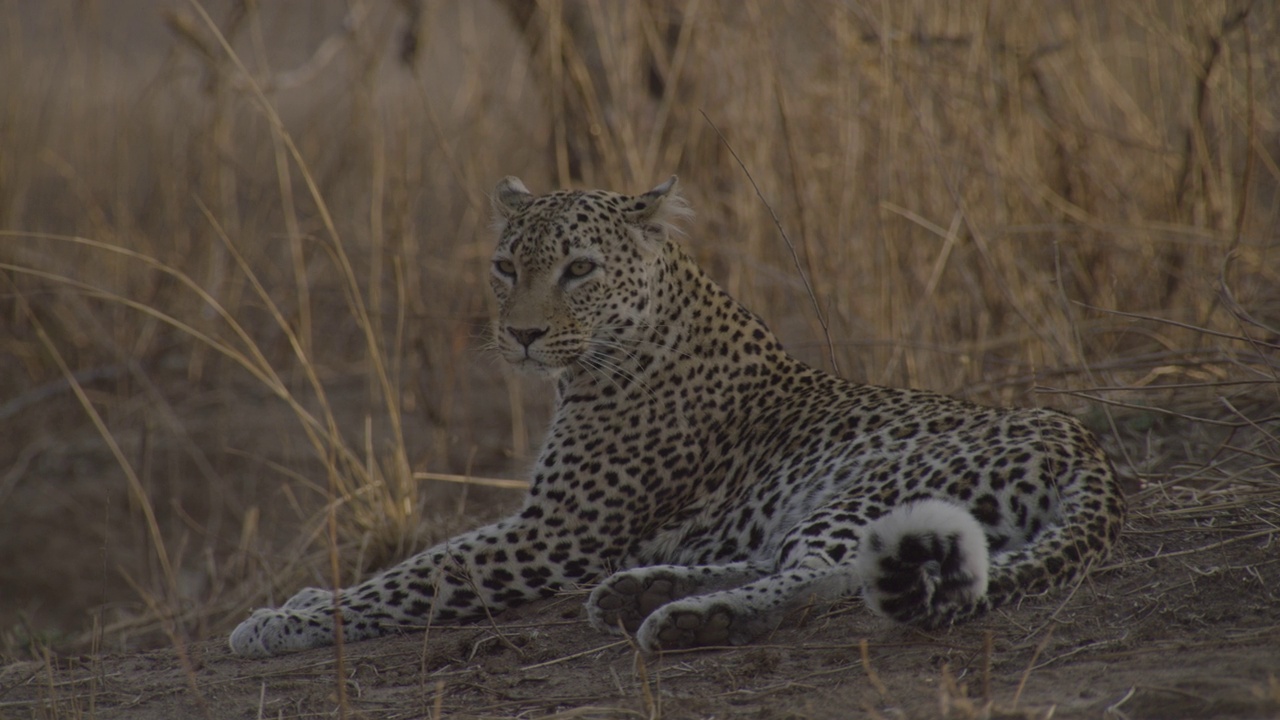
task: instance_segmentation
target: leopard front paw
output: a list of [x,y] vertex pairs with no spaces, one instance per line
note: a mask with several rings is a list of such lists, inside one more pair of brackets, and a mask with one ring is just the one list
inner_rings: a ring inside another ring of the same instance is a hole
[[240,657],[251,658],[261,658],[328,645],[334,642],[333,620],[331,612],[310,610],[274,609],[257,609],[231,633],[229,640],[231,651]]
[[646,651],[668,650],[744,643],[751,639],[741,632],[732,610],[727,604],[719,602],[708,602],[700,597],[667,604],[653,612],[642,624],[637,635],[637,643]]
[[619,633],[621,628],[630,633],[635,633],[655,610],[690,593],[695,586],[676,570],[649,567],[619,572],[608,578],[594,589],[587,602],[588,615],[593,627],[606,632]]

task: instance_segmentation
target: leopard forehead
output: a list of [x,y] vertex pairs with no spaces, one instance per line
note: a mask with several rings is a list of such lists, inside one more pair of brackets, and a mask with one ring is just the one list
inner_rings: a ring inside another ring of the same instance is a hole
[[555,192],[532,199],[527,206],[505,221],[496,252],[519,258],[524,264],[534,267],[549,265],[579,250],[594,249],[604,253],[614,250],[617,243],[625,239],[627,225],[623,207],[626,196],[608,191],[575,191]]

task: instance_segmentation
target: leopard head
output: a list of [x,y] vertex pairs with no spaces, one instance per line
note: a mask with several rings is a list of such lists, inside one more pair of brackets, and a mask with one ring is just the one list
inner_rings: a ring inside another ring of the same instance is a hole
[[517,177],[504,178],[491,196],[499,239],[491,264],[491,286],[499,304],[493,337],[502,356],[517,367],[555,374],[573,367],[610,348],[624,349],[627,339],[649,324],[664,247],[675,230],[675,222],[691,213],[676,190],[676,176],[644,194],[631,196],[605,191],[559,191],[535,197]]

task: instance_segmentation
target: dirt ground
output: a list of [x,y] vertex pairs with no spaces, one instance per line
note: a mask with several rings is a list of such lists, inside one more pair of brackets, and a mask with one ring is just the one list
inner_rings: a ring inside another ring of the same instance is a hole
[[[310,718],[343,716],[367,718],[659,717],[673,720],[737,716],[757,718],[1280,718],[1280,559],[1275,544],[1280,505],[1234,500],[1221,507],[1169,510],[1167,500],[1145,492],[1132,509],[1128,531],[1109,564],[1072,593],[1030,601],[941,633],[926,634],[875,619],[854,601],[826,610],[809,608],[756,645],[647,656],[588,627],[576,593],[500,615],[492,625],[430,628],[429,632],[347,645],[339,658],[331,647],[266,661],[233,658],[221,639],[141,654],[63,657],[14,664],[0,670],[0,717],[193,718]],[[339,697],[338,677],[345,677],[345,699]]]

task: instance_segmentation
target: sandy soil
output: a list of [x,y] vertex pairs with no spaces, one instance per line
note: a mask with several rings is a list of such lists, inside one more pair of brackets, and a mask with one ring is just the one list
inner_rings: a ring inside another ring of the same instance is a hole
[[[490,625],[430,628],[430,632],[348,645],[339,658],[332,648],[255,662],[234,658],[220,640],[140,654],[70,657],[13,664],[0,671],[0,717],[197,718],[302,718],[343,716],[372,718],[491,717],[832,718],[864,717],[1139,718],[1280,718],[1280,556],[1273,545],[1280,508],[1272,502],[1226,504],[1221,510],[1168,511],[1154,498],[1133,508],[1130,528],[1109,564],[1074,592],[1027,602],[945,632],[928,635],[871,617],[857,602],[797,613],[770,637],[748,647],[641,656],[622,641],[599,635],[584,622],[580,595],[568,595],[501,615]],[[345,678],[345,699],[340,697],[338,677]]]

